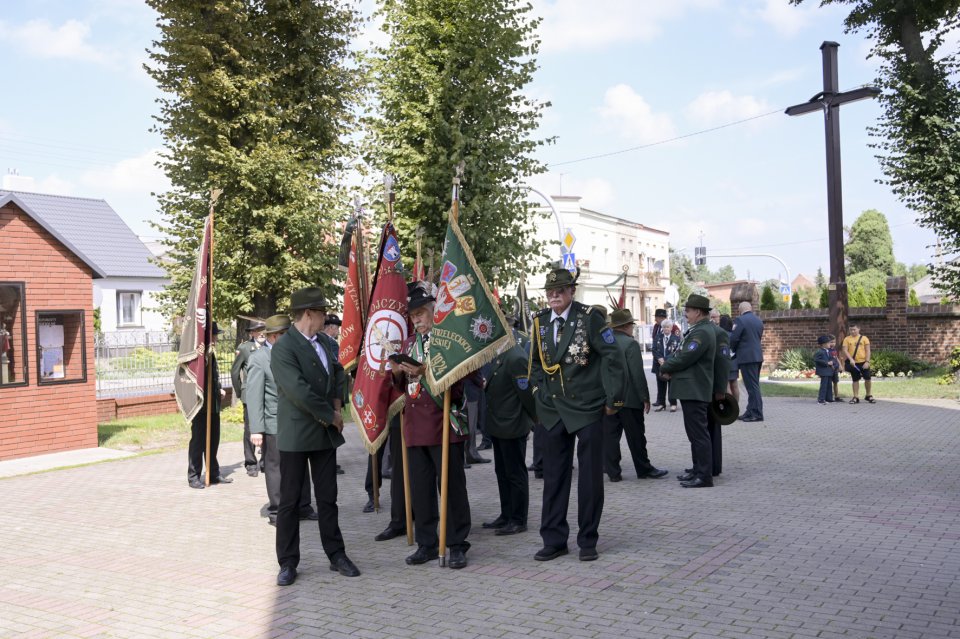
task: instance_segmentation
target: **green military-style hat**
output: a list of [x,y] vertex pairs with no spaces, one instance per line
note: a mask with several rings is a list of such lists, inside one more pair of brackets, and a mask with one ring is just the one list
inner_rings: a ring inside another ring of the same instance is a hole
[[610,315],[609,324],[611,328],[616,328],[630,324],[634,324],[635,320],[632,315],[631,311],[629,309],[621,308],[613,311]]
[[711,309],[710,302],[708,298],[704,296],[696,294],[691,294],[688,298],[687,302],[684,304],[684,308],[690,308],[697,309],[709,312]]
[[590,307],[597,310],[601,314],[606,322],[608,315],[608,311],[606,306],[602,304],[595,304]]
[[560,267],[552,269],[547,275],[543,289],[548,290],[562,288],[570,286],[575,286],[580,273],[578,266],[576,275],[571,274],[570,270]]
[[289,317],[285,315],[275,315],[270,317],[264,322],[265,326],[265,333],[270,334],[288,330],[291,325],[291,321]]
[[329,308],[329,304],[323,294],[322,290],[316,287],[307,287],[295,291],[291,296],[291,310],[312,309],[321,309],[325,310]]
[[722,400],[714,400],[709,404],[708,409],[713,417],[722,425],[727,426],[737,421],[739,413],[739,407],[736,398],[727,392]]

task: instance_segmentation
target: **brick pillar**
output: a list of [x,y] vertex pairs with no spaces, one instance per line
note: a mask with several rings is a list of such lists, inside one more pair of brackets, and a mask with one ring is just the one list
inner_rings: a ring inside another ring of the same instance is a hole
[[733,286],[730,296],[731,314],[733,318],[739,317],[739,304],[744,301],[750,302],[754,311],[758,311],[760,304],[760,293],[758,288],[755,283],[749,282],[741,282]]
[[904,352],[909,352],[910,348],[907,342],[907,319],[906,315],[909,297],[906,276],[889,277],[886,282],[887,303],[886,308],[886,317],[888,333],[890,343],[885,347]]

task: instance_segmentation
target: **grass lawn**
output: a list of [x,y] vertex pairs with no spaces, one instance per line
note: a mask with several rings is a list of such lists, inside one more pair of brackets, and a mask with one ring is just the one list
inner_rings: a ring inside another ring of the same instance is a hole
[[[98,424],[98,445],[102,447],[131,451],[149,451],[187,447],[190,437],[190,427],[180,413],[128,418]],[[241,441],[243,433],[243,425],[229,422],[221,417],[221,442]]]
[[[960,399],[960,384],[941,385],[936,382],[938,373],[933,375],[910,378],[892,378],[874,379],[872,390],[875,397],[882,399],[910,398],[915,399]],[[810,382],[761,382],[761,392],[764,397],[803,397],[816,398],[819,390],[819,377]],[[852,397],[852,385],[848,378],[839,383],[840,396],[848,399]],[[861,381],[860,395],[861,401],[865,394],[863,381]]]

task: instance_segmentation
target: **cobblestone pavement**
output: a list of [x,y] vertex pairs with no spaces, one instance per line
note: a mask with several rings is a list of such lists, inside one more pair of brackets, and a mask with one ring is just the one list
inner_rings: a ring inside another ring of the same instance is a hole
[[377,544],[372,537],[387,524],[389,513],[362,514],[365,458],[354,431],[339,456],[347,474],[340,477],[340,521],[349,554],[364,574],[352,580],[329,571],[314,524],[303,523],[303,557],[295,586],[275,587],[274,531],[259,514],[265,502],[264,479],[245,476],[239,443],[222,446],[221,460],[236,482],[199,491],[187,488],[184,450],[0,480],[8,515],[0,533],[4,555],[0,563],[0,637],[457,637],[872,637],[881,638],[960,637],[960,473],[960,405],[943,401],[818,406],[813,400],[766,399],[766,423],[726,426],[724,472],[713,490],[682,490],[673,476],[690,462],[680,414],[656,413],[648,417],[649,450],[654,464],[672,470],[668,479],[636,480],[627,461],[622,483],[607,484],[598,562],[579,563],[571,535],[572,554],[551,562],[535,563],[542,482],[531,479],[530,532],[512,537],[496,537],[479,525],[499,513],[492,463],[467,470],[474,527],[468,567],[461,571],[403,564],[410,549],[403,538]]

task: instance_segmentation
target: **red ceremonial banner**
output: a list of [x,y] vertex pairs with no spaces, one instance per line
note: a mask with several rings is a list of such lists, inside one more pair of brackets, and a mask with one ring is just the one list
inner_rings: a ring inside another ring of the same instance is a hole
[[398,352],[408,333],[407,312],[407,290],[400,258],[400,248],[395,229],[390,222],[384,226],[380,247],[378,266],[368,312],[361,353],[357,360],[357,373],[351,400],[351,411],[363,437],[363,443],[371,454],[376,452],[386,439],[389,420],[403,408],[403,395],[393,385],[389,356]]
[[349,256],[348,273],[344,291],[344,298],[342,322],[339,343],[339,359],[346,372],[351,371],[357,364],[357,356],[362,342],[363,330],[362,282],[360,276],[360,264],[358,264],[358,244],[361,240],[360,228],[353,235]]
[[212,233],[211,224],[212,217],[207,217],[183,321],[183,326],[174,382],[175,396],[179,407],[186,420],[190,421],[200,410],[203,404],[206,380],[206,354],[210,339],[208,327],[209,287]]

